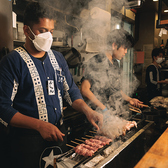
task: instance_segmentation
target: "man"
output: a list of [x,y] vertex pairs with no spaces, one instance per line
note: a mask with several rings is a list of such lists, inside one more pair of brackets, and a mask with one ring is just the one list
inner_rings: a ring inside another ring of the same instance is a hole
[[[98,125],[94,122],[102,120],[102,116],[98,113],[89,108],[83,100],[80,92],[74,82],[69,70],[66,62],[61,53],[50,50],[52,42],[52,35],[54,28],[54,20],[53,13],[51,13],[51,9],[47,9],[37,2],[32,2],[27,7],[24,14],[24,32],[26,37],[26,41],[24,47],[19,47],[3,58],[0,64],[0,120],[3,124],[12,126],[10,136],[11,144],[11,167],[23,168],[35,168],[39,167],[39,160],[41,155],[45,148],[53,145],[58,146],[63,144],[59,141],[64,141],[65,131],[63,124],[63,97],[75,109],[84,113],[89,121],[98,129],[99,129]],[[52,144],[48,142],[52,140]]]
[[121,30],[114,30],[108,35],[107,40],[107,46],[108,46],[106,51],[97,55],[90,59],[85,70],[85,74],[82,80],[81,91],[82,95],[91,101],[92,107],[95,106],[94,108],[98,108],[104,112],[108,110],[108,108],[113,109],[115,115],[122,116],[124,115],[122,111],[125,111],[122,107],[123,100],[125,100],[131,104],[132,105],[136,106],[140,106],[141,101],[137,100],[139,99],[132,98],[128,96],[122,91],[121,74],[121,61],[127,52],[127,49],[133,46],[133,37],[124,30],[120,29]]
[[160,67],[159,69],[160,63],[164,62],[163,61],[163,50],[159,48],[156,48],[152,50],[152,61],[151,65],[148,66],[146,70],[146,80],[148,96],[149,101],[153,98],[157,96],[161,96],[162,95],[161,90],[161,85],[159,84],[163,84],[168,83],[167,81],[163,80],[161,80],[160,75]]

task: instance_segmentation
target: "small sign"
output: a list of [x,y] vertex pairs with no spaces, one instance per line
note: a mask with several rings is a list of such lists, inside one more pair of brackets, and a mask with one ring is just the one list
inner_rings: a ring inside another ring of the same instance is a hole
[[55,80],[48,80],[48,94],[51,95],[55,95],[54,81]]

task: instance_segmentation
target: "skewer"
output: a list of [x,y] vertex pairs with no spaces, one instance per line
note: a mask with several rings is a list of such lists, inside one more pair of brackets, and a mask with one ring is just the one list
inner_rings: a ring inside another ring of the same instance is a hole
[[76,148],[74,146],[67,144],[65,145],[73,148]]
[[56,158],[54,158],[54,168],[56,168]]
[[74,141],[71,140],[71,142],[72,142],[79,145],[81,143],[78,143]]
[[88,131],[92,133],[98,133],[95,131]]
[[81,137],[82,139],[86,139],[87,141],[88,138]]
[[130,107],[134,109],[138,110],[140,109],[136,107],[129,104],[129,108]]
[[85,141],[75,138],[75,140],[82,141],[80,142],[85,142]]
[[133,109],[129,108],[129,110],[139,113],[142,113],[140,111]]
[[146,107],[150,107],[148,105],[142,104],[138,104],[141,106]]
[[70,151],[72,152],[73,150],[72,149],[68,151],[63,154],[57,158],[56,159],[57,163],[58,162],[60,161],[62,157],[69,155]]
[[89,135],[84,135],[87,137],[92,137],[90,138],[94,137]]

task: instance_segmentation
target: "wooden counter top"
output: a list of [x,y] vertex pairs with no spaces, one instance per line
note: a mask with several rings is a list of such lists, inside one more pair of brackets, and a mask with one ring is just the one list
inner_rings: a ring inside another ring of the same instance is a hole
[[168,168],[168,127],[159,138],[149,150],[142,158],[137,164],[134,168]]

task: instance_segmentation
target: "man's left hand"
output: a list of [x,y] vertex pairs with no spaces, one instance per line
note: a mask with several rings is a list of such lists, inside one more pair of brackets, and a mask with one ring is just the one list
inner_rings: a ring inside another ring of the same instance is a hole
[[140,107],[144,107],[140,104],[143,104],[143,102],[138,100],[139,99],[133,98],[131,98],[129,102],[132,106]]

